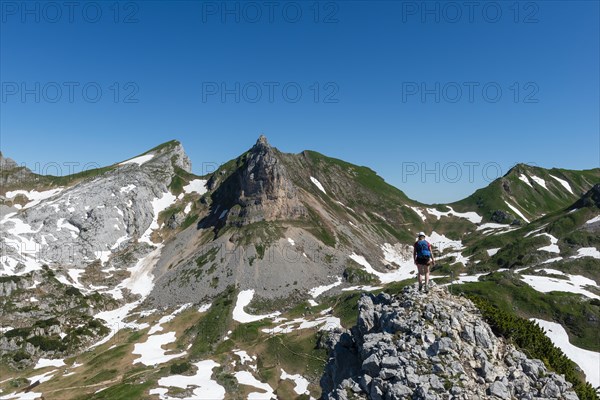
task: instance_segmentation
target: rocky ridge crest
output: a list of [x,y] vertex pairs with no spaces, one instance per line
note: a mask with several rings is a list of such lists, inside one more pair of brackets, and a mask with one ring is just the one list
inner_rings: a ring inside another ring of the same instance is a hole
[[329,337],[330,359],[321,382],[325,400],[367,399],[378,400],[420,399],[434,400],[443,399],[578,399],[571,384],[565,381],[564,377],[548,371],[540,360],[529,360],[526,355],[504,340],[495,336],[488,324],[483,321],[476,307],[467,299],[450,295],[445,288],[436,287],[426,295],[411,287],[406,287],[400,296],[364,294],[359,301],[359,315],[357,325],[347,332],[334,333]]

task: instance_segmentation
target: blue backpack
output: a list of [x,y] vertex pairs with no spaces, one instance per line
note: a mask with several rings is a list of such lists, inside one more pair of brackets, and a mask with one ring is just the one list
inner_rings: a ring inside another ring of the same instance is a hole
[[431,257],[431,253],[429,247],[429,243],[425,240],[421,240],[416,242],[417,257]]

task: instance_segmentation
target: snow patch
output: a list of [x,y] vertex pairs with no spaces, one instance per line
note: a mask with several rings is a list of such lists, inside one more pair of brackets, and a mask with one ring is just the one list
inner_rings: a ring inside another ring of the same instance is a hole
[[552,175],[549,176],[551,177],[557,181],[567,190],[572,194],[574,194],[570,185],[567,181]]
[[543,261],[542,264],[547,264],[563,260],[563,257],[559,257],[561,256],[553,258]]
[[165,192],[160,198],[156,198],[152,201],[153,215],[153,220],[150,225],[139,240],[140,242],[144,242],[151,245],[154,245],[150,238],[153,231],[159,228],[158,222],[158,218],[160,213],[165,210],[169,207],[175,202],[177,198],[171,192]]
[[538,237],[545,236],[550,238],[551,244],[547,246],[539,248],[538,250],[540,251],[544,251],[559,254],[560,250],[557,244],[558,243],[558,239],[551,235],[547,233],[541,233],[536,235],[533,237]]
[[[426,216],[423,211],[419,208],[418,207],[406,206],[415,212],[423,221],[426,221]],[[439,217],[438,218],[439,220]]]
[[120,193],[128,193],[136,189],[136,185],[132,184],[130,184],[121,188],[120,189]]
[[583,370],[589,383],[594,387],[600,386],[600,353],[582,349],[571,344],[567,332],[561,325],[556,323],[538,319],[530,319],[544,329],[546,334],[551,340],[555,346],[559,347],[563,352]]
[[510,209],[523,219],[526,223],[530,223],[530,221],[524,216],[520,210],[519,210],[514,206],[509,203],[506,200],[504,201]]
[[512,227],[508,224],[490,223],[486,223],[479,225],[476,229],[476,231],[488,230],[488,229],[492,230],[499,229],[509,229]]
[[206,187],[207,180],[197,179],[190,181],[188,185],[184,186],[183,189],[186,194],[195,193],[193,192],[197,193],[201,195],[205,194],[208,190]]
[[[211,360],[199,362],[194,364],[198,370],[194,376],[189,376],[177,375],[161,378],[157,383],[164,388],[169,388],[171,387],[183,389],[193,388],[193,398],[196,400],[220,400],[224,399],[226,393],[224,388],[212,379],[214,369],[220,367],[220,365]],[[180,400],[180,398],[174,398],[167,395],[168,390],[158,388],[150,391],[150,395],[159,395],[160,400]]]
[[110,341],[119,330],[128,328],[134,330],[141,330],[149,327],[149,324],[140,324],[133,322],[124,322],[124,321],[132,310],[136,308],[141,303],[141,299],[135,302],[127,304],[115,310],[102,312],[95,315],[95,318],[104,320],[106,326],[110,329],[110,333],[104,338],[90,347],[90,349],[100,346]]
[[305,394],[306,395],[310,394],[308,390],[309,381],[300,375],[291,375],[287,373],[282,369],[281,374],[280,380],[290,380],[294,382],[296,386],[294,390],[296,394],[301,395]]
[[352,286],[354,287],[350,287],[342,289],[343,292],[353,291],[370,292],[383,289],[383,287],[367,286]]
[[408,265],[404,265],[393,272],[385,273],[375,270],[365,258],[364,256],[358,255],[355,253],[349,256],[349,257],[363,267],[366,272],[374,275],[378,277],[381,283],[384,284],[405,280],[414,277],[414,265],[409,268]]
[[209,311],[212,306],[212,304],[205,304],[200,307],[198,311],[200,312],[198,313],[204,313],[208,311]]
[[322,184],[315,178],[311,176],[310,178],[313,184],[321,191],[325,194],[327,194]]
[[63,359],[48,359],[40,358],[34,368],[34,370],[43,368],[50,367],[50,366],[58,368],[62,367],[66,365]]
[[494,248],[492,249],[488,249],[487,251],[489,257],[493,256],[498,253],[498,251],[502,248]]
[[295,331],[301,330],[312,329],[320,327],[319,331],[330,331],[341,327],[341,321],[339,318],[331,316],[325,316],[312,320],[307,320],[303,318],[299,318],[282,324],[273,328],[262,329],[262,332],[272,335],[279,334],[289,334]]
[[295,246],[295,241],[291,238],[289,238],[287,239],[290,245]]
[[579,294],[583,295],[589,298],[594,298],[600,300],[600,296],[597,295],[585,289],[586,286],[590,286],[597,287],[597,283],[591,279],[578,275],[570,275],[564,274],[565,279],[560,279],[551,277],[532,275],[523,275],[522,280],[538,292],[546,293],[554,291],[558,291]]
[[132,164],[134,163],[139,165],[137,166],[140,166],[149,161],[154,157],[154,154],[149,154],[147,155],[143,155],[120,163],[117,165],[123,165]]
[[248,386],[264,391],[264,393],[250,393],[248,396],[248,400],[269,400],[277,398],[274,393],[274,389],[268,384],[260,382],[249,372],[245,371],[240,371],[235,374],[235,377],[240,385]]
[[58,188],[40,192],[33,190],[29,191],[23,190],[7,191],[5,197],[8,199],[12,199],[18,195],[24,195],[30,201],[21,208],[23,209],[27,209],[35,206],[44,200],[51,198],[59,193],[65,189],[63,188]]
[[467,212],[463,213],[455,211],[450,206],[446,206],[450,211],[442,212],[432,208],[428,208],[426,209],[429,214],[436,216],[438,220],[443,216],[447,217],[448,216],[453,216],[466,219],[475,224],[481,223],[483,218],[475,212]]
[[177,354],[165,354],[169,352],[161,347],[176,341],[176,332],[170,332],[165,334],[149,336],[146,342],[135,344],[132,354],[141,356],[132,363],[136,364],[140,363],[146,366],[153,366],[166,363],[174,359],[183,357],[188,353],[184,352]]
[[600,215],[597,216],[587,221],[586,224],[592,224],[598,222],[600,222]]
[[529,186],[532,188],[534,188],[533,187],[530,182],[527,176],[521,173],[519,176],[519,179],[524,182]]
[[250,304],[255,294],[255,290],[247,290],[239,293],[237,301],[235,308],[233,312],[233,319],[238,322],[243,323],[249,323],[272,318],[279,316],[282,313],[278,312],[272,314],[264,315],[251,315],[245,312],[244,308]]
[[40,375],[38,375],[27,378],[31,384],[32,384],[38,381],[41,383],[39,384],[49,381],[54,375],[57,371],[53,370]]
[[543,187],[544,187],[544,189],[548,190],[548,188],[546,186],[545,180],[534,175],[532,175],[531,178],[533,180],[538,184]]
[[459,240],[453,240],[449,238],[442,234],[438,234],[437,232],[433,231],[429,237],[430,243],[434,246],[441,252],[447,249],[462,250],[463,248],[462,242]]
[[578,249],[578,254],[574,256],[570,257],[575,259],[585,257],[592,257],[596,259],[600,259],[600,252],[594,247],[584,247],[586,248],[582,248]]
[[338,277],[336,282],[330,285],[322,286],[314,288],[309,291],[309,295],[310,295],[315,299],[319,297],[322,294],[342,284],[342,278]]

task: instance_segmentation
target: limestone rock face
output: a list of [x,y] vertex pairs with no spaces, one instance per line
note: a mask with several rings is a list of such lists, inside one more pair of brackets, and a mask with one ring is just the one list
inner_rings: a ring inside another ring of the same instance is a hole
[[324,400],[367,399],[379,400],[422,399],[528,399],[533,398],[578,399],[571,385],[562,376],[549,372],[541,361],[528,359],[524,354],[494,335],[490,327],[483,321],[474,305],[468,300],[450,295],[445,289],[435,287],[426,295],[408,286],[400,296],[394,297],[383,293],[377,296],[365,294],[359,301],[358,325],[347,332],[336,332],[329,337],[330,359],[321,381]]
[[228,211],[227,222],[232,225],[241,226],[261,221],[290,220],[301,218],[308,213],[299,198],[297,189],[293,183],[277,149],[270,146],[265,136],[260,136],[256,143],[249,151],[243,163],[226,178],[214,175],[208,183],[208,188],[216,188],[214,197],[215,203],[221,205],[215,216],[226,207]]

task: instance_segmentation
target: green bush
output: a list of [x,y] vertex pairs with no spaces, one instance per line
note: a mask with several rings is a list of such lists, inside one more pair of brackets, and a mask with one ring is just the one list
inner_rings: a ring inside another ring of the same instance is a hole
[[171,375],[179,375],[184,373],[190,370],[192,365],[188,362],[183,362],[185,363],[171,365],[170,370]]
[[62,341],[42,336],[34,336],[26,340],[36,347],[43,351],[59,351],[61,352],[67,349],[66,345]]

